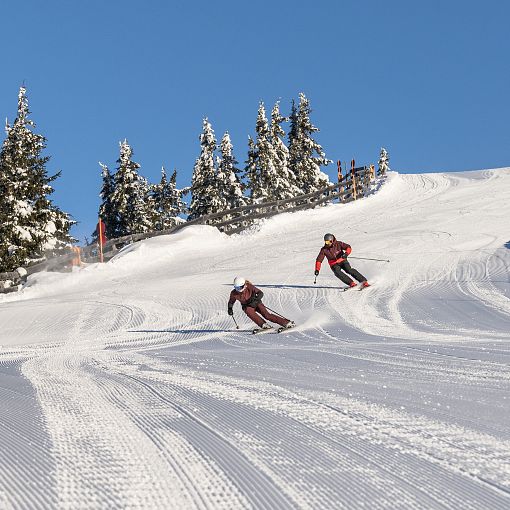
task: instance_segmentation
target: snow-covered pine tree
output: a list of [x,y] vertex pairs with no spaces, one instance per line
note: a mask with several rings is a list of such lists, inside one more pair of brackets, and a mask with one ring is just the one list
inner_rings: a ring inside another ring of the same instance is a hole
[[143,204],[142,210],[145,211],[145,224],[143,232],[152,231],[156,230],[154,223],[155,223],[156,219],[156,208],[153,195],[152,190],[153,185],[149,183],[147,179],[140,175],[140,180],[139,197]]
[[174,169],[169,181],[168,185],[169,193],[168,193],[171,198],[172,210],[173,215],[177,218],[181,215],[186,214],[188,210],[188,206],[184,200],[184,196],[186,196],[191,190],[190,186],[182,188],[177,188],[177,171],[178,170]]
[[392,171],[388,164],[390,159],[388,154],[385,148],[381,148],[380,157],[378,163],[378,175],[381,176],[385,175],[388,171]]
[[117,161],[118,167],[114,177],[114,190],[111,197],[111,203],[117,219],[115,227],[112,237],[116,238],[131,234],[147,232],[152,230],[152,226],[151,222],[153,213],[153,205],[149,195],[149,188],[146,179],[140,176],[138,172],[140,165],[132,160],[133,150],[125,139],[123,142],[119,142],[120,148],[120,155]]
[[[102,201],[99,208],[99,216],[105,224],[105,234],[108,239],[114,238],[118,230],[116,211],[112,202],[115,186],[115,179],[105,164],[98,162],[101,167],[102,181],[102,188],[100,194]],[[98,234],[95,230],[92,236],[93,242],[97,242]]]
[[180,215],[186,213],[187,209],[187,205],[183,199],[184,195],[188,193],[190,188],[177,189],[176,184],[177,171],[175,169],[168,181],[166,171],[163,166],[161,171],[162,175],[159,183],[152,186],[152,194],[155,210],[155,218],[154,225],[155,229],[160,231],[169,229],[181,221]]
[[254,189],[259,189],[261,186],[257,169],[258,149],[254,140],[249,134],[248,136],[248,148],[247,159],[245,162],[244,174],[244,178],[247,183],[246,188],[249,189],[249,201],[253,200],[254,193],[253,192]]
[[260,102],[258,112],[256,124],[256,138],[253,147],[249,147],[249,166],[246,170],[246,175],[251,198],[255,202],[262,202],[274,199],[273,192],[273,184],[276,179],[276,170],[275,163],[276,157],[272,146],[268,121],[265,110],[264,102]]
[[220,156],[217,161],[217,178],[219,195],[224,197],[226,201],[226,209],[231,209],[243,206],[247,204],[247,199],[243,193],[243,185],[240,178],[240,171],[237,167],[237,162],[233,154],[233,146],[228,132],[225,132],[220,143]]
[[322,148],[312,137],[313,133],[320,131],[310,122],[310,116],[311,110],[309,102],[304,93],[300,93],[299,105],[297,109],[293,103],[290,119],[289,144],[289,167],[296,177],[296,184],[300,189],[302,194],[309,193],[326,186],[330,183],[327,175],[320,170],[321,166],[326,166],[333,161],[326,158]]
[[294,197],[300,194],[300,189],[295,185],[296,177],[289,168],[289,151],[283,140],[285,133],[281,125],[289,119],[282,116],[280,112],[279,100],[274,106],[271,115],[271,121],[269,137],[272,148],[273,164],[275,171],[275,175],[271,182],[271,197],[276,200]]
[[70,235],[70,228],[76,222],[53,204],[49,197],[54,191],[50,183],[60,176],[60,172],[52,176],[47,175],[46,165],[50,158],[41,154],[46,147],[46,137],[34,133],[35,124],[29,117],[30,112],[25,87],[19,89],[17,116],[12,126],[6,123],[6,136],[0,152],[0,271],[10,271],[34,261],[43,259],[49,253],[57,252],[76,241]]
[[296,147],[297,142],[295,142],[298,136],[298,112],[296,104],[294,99],[292,99],[291,106],[291,112],[288,119],[289,121],[288,144],[289,155],[288,158],[288,163],[291,170],[296,167],[299,156],[293,148]]
[[207,118],[204,118],[202,132],[199,138],[201,147],[201,152],[195,163],[192,177],[190,213],[187,220],[193,220],[211,214],[225,210],[226,206],[226,202],[225,198],[220,196],[218,191],[217,172],[215,161],[216,141],[213,129]]

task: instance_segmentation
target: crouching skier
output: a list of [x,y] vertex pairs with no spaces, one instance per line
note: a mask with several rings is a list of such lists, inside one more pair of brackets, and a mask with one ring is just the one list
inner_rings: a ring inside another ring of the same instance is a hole
[[254,329],[253,333],[263,332],[265,330],[269,330],[274,329],[264,319],[275,323],[282,327],[278,328],[279,332],[285,329],[295,326],[295,323],[283,317],[270,313],[262,302],[263,292],[246,279],[238,276],[234,281],[234,288],[230,294],[230,298],[228,302],[228,314],[233,316],[233,306],[236,300],[238,300],[247,316],[257,324],[258,328]]
[[324,235],[324,245],[321,249],[315,263],[315,277],[319,274],[322,261],[326,257],[331,268],[336,277],[338,278],[350,288],[357,285],[350,276],[354,277],[357,281],[361,283],[361,288],[369,286],[366,278],[360,273],[356,269],[352,268],[347,260],[348,255],[353,251],[350,245],[337,240],[333,234],[328,233]]

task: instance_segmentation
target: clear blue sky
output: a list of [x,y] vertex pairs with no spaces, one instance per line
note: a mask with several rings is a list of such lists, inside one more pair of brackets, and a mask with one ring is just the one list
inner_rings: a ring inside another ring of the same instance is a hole
[[[198,155],[202,118],[209,117],[218,139],[229,130],[239,162],[246,160],[248,134],[253,134],[259,100],[265,101],[268,111],[279,98],[283,114],[288,114],[291,100],[302,91],[311,99],[312,121],[321,130],[317,137],[329,158],[376,164],[381,146],[388,148],[391,168],[400,172],[452,171],[510,166],[510,39],[508,35],[510,1],[430,0],[425,2],[405,0],[295,0],[221,1],[121,0],[55,1],[25,0],[21,2],[2,2],[0,9],[1,57],[0,116],[14,120],[19,85],[25,82],[37,131],[47,137],[50,173],[62,170],[62,175],[55,183],[54,202],[81,223],[72,232],[82,241],[95,227],[101,181],[98,160],[115,169],[119,141],[127,137],[143,175],[153,182],[159,180],[161,166],[178,170],[178,186],[189,186],[194,161]],[[326,171],[333,177],[337,172],[332,165]]]

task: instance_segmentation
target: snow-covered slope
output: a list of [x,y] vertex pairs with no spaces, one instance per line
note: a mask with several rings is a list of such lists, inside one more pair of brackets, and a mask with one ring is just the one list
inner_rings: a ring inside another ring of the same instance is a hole
[[[228,237],[209,227],[191,227],[171,236],[156,238],[129,247],[108,264],[90,266],[74,274],[37,274],[20,294],[0,298],[0,508],[371,508],[509,508],[510,500],[510,169],[462,173],[410,175],[391,174],[377,193],[356,203],[332,205],[311,211],[277,216],[250,233]],[[298,323],[298,328],[283,335],[250,335],[250,323],[236,304],[235,313],[240,331],[226,312],[231,283],[235,275],[246,276],[264,291],[266,305]],[[327,231],[353,246],[351,262],[374,286],[362,292],[339,292],[340,283],[325,264],[314,286],[314,261]],[[358,260],[354,257],[390,259],[390,263]]]

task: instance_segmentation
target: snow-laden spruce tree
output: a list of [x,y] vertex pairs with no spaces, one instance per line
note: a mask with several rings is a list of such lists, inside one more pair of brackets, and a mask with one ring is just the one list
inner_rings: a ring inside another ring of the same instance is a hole
[[[102,186],[100,194],[101,202],[99,209],[99,216],[105,225],[105,234],[108,239],[114,238],[118,230],[116,211],[112,202],[115,186],[115,179],[106,164],[99,162],[101,168],[102,182]],[[93,242],[97,242],[98,232],[94,231],[92,235]]]
[[70,227],[76,222],[54,205],[49,197],[54,191],[50,183],[59,177],[60,172],[52,176],[48,176],[46,165],[50,158],[41,154],[47,146],[45,136],[34,133],[35,123],[28,117],[30,113],[25,86],[19,89],[17,117],[12,125],[6,124],[6,136],[0,152],[0,271],[10,271],[34,261],[42,259],[50,253],[59,251],[75,241],[69,234]]
[[249,191],[249,201],[253,200],[253,190],[258,189],[262,186],[259,175],[257,169],[258,153],[258,149],[254,139],[248,134],[248,145],[247,160],[245,161],[244,176],[247,183],[246,187]]
[[246,175],[251,199],[255,202],[262,202],[274,199],[273,192],[273,184],[277,178],[275,163],[277,159],[272,145],[268,120],[266,115],[264,103],[260,101],[256,124],[256,136],[253,147],[249,147],[249,154],[248,165],[246,168]]
[[311,110],[309,102],[304,93],[300,93],[299,104],[297,108],[293,102],[290,118],[289,143],[289,167],[296,177],[296,184],[303,194],[309,193],[326,186],[330,183],[327,175],[321,171],[321,166],[326,166],[333,161],[326,158],[322,148],[312,137],[313,133],[320,131],[310,122],[310,116]]
[[151,200],[149,196],[149,187],[146,179],[140,176],[138,172],[140,165],[132,160],[133,150],[125,139],[123,142],[119,142],[120,150],[120,155],[117,161],[118,165],[114,178],[114,189],[111,198],[111,204],[116,216],[116,220],[115,231],[111,233],[111,237],[115,238],[137,233],[150,232],[153,228],[151,221],[154,208]]
[[225,132],[220,143],[220,156],[217,160],[217,183],[219,195],[224,197],[226,202],[226,209],[231,209],[243,206],[247,204],[247,199],[243,193],[243,185],[240,176],[240,171],[237,167],[237,162],[233,154],[233,146],[228,132]]
[[380,176],[384,175],[389,171],[391,171],[391,168],[389,166],[389,156],[385,148],[381,148],[380,157],[378,163],[378,175]]
[[187,205],[182,198],[189,192],[190,188],[178,189],[176,185],[177,173],[175,169],[168,181],[165,167],[161,168],[161,179],[159,183],[152,186],[152,196],[154,204],[154,226],[155,230],[166,230],[174,226],[182,220],[179,215],[187,213]]
[[281,115],[279,102],[276,102],[271,113],[271,121],[269,137],[272,148],[273,163],[275,174],[270,184],[271,191],[270,192],[271,198],[277,200],[294,197],[301,193],[296,184],[296,177],[289,167],[289,151],[283,140],[285,133],[282,127],[282,123],[289,120]]
[[201,147],[201,152],[195,163],[192,177],[190,213],[188,217],[190,221],[198,218],[204,216],[225,210],[227,205],[225,197],[220,196],[217,181],[217,169],[215,163],[215,152],[217,147],[214,132],[207,118],[204,118],[202,132],[199,138]]

